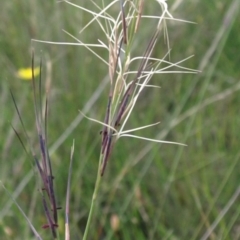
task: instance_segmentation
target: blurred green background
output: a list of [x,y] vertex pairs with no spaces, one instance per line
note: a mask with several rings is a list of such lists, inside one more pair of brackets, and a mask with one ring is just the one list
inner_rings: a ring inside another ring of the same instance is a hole
[[[150,144],[140,140],[124,138],[117,142],[103,178],[97,207],[92,224],[89,239],[240,239],[240,206],[239,202],[240,186],[240,65],[240,30],[239,0],[220,1],[196,0],[168,0],[169,9],[173,16],[197,23],[193,24],[167,21],[172,62],[177,62],[191,55],[195,56],[184,63],[185,67],[201,70],[200,74],[164,74],[155,76],[151,82],[162,89],[149,89],[143,93],[128,124],[129,129],[160,121],[160,125],[140,132],[139,135],[159,139],[184,143],[188,146]],[[84,34],[79,35],[79,31],[91,19],[90,15],[63,2],[31,0],[2,1],[0,13],[1,18],[0,27],[0,102],[1,110],[0,127],[1,131],[0,146],[0,179],[17,200],[19,204],[44,239],[50,239],[50,231],[40,228],[46,222],[38,189],[40,179],[31,166],[31,159],[24,151],[10,124],[16,128],[26,145],[27,143],[9,91],[11,89],[14,95],[33,146],[37,148],[37,134],[35,125],[31,83],[18,78],[16,74],[19,68],[31,67],[31,49],[34,48],[36,63],[42,58],[43,62],[43,79],[46,89],[50,88],[50,107],[48,125],[48,144],[52,159],[58,203],[64,208],[71,144],[75,138],[75,147],[71,190],[70,223],[72,239],[81,239],[85,226],[95,182],[101,138],[99,125],[82,118],[78,110],[83,110],[89,116],[103,121],[109,89],[105,79],[108,73],[107,67],[87,50],[81,47],[46,44],[30,41],[34,39],[62,42],[75,42],[61,30],[66,30],[84,42],[97,43],[98,39],[105,40],[97,24],[93,24]],[[0,187],[0,239],[34,239],[28,224],[4,190]],[[152,29],[143,20],[139,37],[139,42],[135,48],[136,55],[142,54]],[[160,15],[160,9],[155,1],[145,1],[145,11],[154,15]],[[160,58],[164,56],[168,50],[161,37],[153,55]],[[60,213],[59,232],[62,240],[64,235],[64,209]],[[75,3],[90,9],[95,9],[90,1],[74,0]],[[106,60],[109,54],[105,51],[96,49]],[[113,225],[114,220],[120,223],[117,227]],[[112,9],[118,12],[119,4]]]

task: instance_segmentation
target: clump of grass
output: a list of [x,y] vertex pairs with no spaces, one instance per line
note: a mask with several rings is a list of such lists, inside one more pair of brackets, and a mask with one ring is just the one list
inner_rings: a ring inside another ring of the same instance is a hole
[[[183,144],[179,143],[159,140],[136,135],[131,133],[157,125],[160,122],[125,130],[126,125],[139,98],[144,89],[149,88],[159,88],[149,83],[152,77],[157,74],[168,73],[196,73],[196,71],[191,69],[186,68],[181,65],[186,59],[173,64],[169,59],[170,52],[169,48],[163,59],[153,58],[152,54],[161,34],[165,36],[168,49],[168,37],[166,25],[166,21],[170,20],[175,21],[181,21],[175,18],[169,13],[167,3],[163,0],[158,0],[160,16],[152,16],[144,15],[144,7],[146,3],[144,0],[127,1],[116,0],[106,5],[104,0],[101,6],[92,1],[94,11],[68,1],[63,2],[89,13],[93,16],[90,22],[81,30],[80,34],[86,34],[93,22],[97,23],[104,36],[103,40],[98,39],[98,44],[84,43],[80,40],[66,31],[65,32],[74,39],[77,43],[61,43],[45,42],[47,43],[69,45],[73,44],[85,47],[104,63],[105,63],[109,74],[109,92],[106,98],[106,107],[104,119],[103,121],[85,116],[88,119],[102,125],[101,138],[101,146],[98,169],[96,176],[96,181],[87,222],[83,237],[86,240],[90,229],[101,180],[107,170],[106,166],[110,160],[110,155],[114,148],[116,142],[123,137],[130,137],[158,143]],[[44,123],[40,114],[42,110],[41,73],[39,84],[39,102],[37,102],[36,90],[34,72],[34,60],[32,63],[32,77],[34,102],[37,132],[39,137],[39,147],[41,154],[41,164],[31,146],[31,152],[36,166],[41,177],[43,187],[41,191],[43,205],[46,217],[48,223],[43,227],[50,228],[54,239],[58,237],[57,231],[58,223],[58,210],[53,183],[54,176],[53,175],[47,144],[47,120],[48,104],[46,99],[45,108]],[[146,39],[147,44],[143,50],[138,47],[137,51],[142,51],[141,55],[135,56],[136,47],[135,47],[138,34],[141,30],[141,21],[147,18],[151,20],[152,35]],[[69,220],[69,200],[70,178],[67,185],[66,221],[66,232],[65,239],[70,239]],[[108,53],[108,60],[105,59],[93,49],[100,48],[105,49]],[[115,7],[118,2],[119,13],[115,14],[111,13],[111,8]],[[20,113],[18,113],[25,132],[26,132]],[[71,165],[70,163],[69,178],[71,174]],[[72,150],[71,158],[72,160],[73,148]]]

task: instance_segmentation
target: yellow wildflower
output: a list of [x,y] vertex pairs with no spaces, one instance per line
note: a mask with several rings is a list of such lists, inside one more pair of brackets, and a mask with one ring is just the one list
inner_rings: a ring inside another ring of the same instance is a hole
[[[26,80],[31,80],[32,78],[32,68],[20,68],[17,72],[17,76],[21,79]],[[37,68],[34,68],[34,76],[38,76],[40,72],[40,68],[39,67],[35,67]]]

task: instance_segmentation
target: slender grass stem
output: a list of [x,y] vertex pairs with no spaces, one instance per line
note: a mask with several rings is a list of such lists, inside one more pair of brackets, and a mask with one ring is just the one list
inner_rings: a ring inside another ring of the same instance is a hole
[[86,226],[83,237],[83,240],[87,240],[87,237],[89,232],[90,226],[92,219],[94,211],[94,209],[96,205],[96,201],[101,181],[101,167],[102,159],[104,155],[101,154],[99,159],[99,163],[97,173],[97,178],[95,184],[94,191],[92,197],[90,209]]

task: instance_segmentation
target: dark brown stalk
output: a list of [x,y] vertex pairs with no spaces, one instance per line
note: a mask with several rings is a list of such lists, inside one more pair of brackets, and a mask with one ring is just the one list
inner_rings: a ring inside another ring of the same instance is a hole
[[52,232],[52,234],[55,240],[56,237],[57,239],[56,227],[58,227],[58,226],[53,220],[51,214],[49,210],[48,205],[45,198],[44,197],[43,195],[42,202],[43,200],[43,205],[46,217],[48,221],[48,224],[47,224],[41,227],[46,228],[50,228]]
[[[102,154],[104,153],[107,141],[108,131],[108,127],[105,125],[102,132]],[[110,110],[112,101],[112,97],[110,94],[109,96],[107,108],[106,114],[104,122],[105,124],[109,124],[109,122]]]
[[112,140],[112,130],[110,130],[110,132],[107,136],[107,141],[105,150],[104,155],[104,157],[102,163],[101,172],[101,176],[103,176],[105,169],[110,155],[112,144],[111,146]]
[[[47,161],[48,168],[49,172],[48,178],[49,184],[49,189],[51,202],[54,219],[55,223],[59,222],[58,221],[58,219],[57,210],[61,208],[58,208],[56,202],[54,189],[53,182],[54,177],[52,171],[52,167],[50,158],[49,153],[47,146],[47,139],[46,137],[45,144],[46,144],[45,151],[46,151],[45,154]],[[48,103],[48,99],[46,96],[45,111],[45,136],[47,136],[47,123]]]

